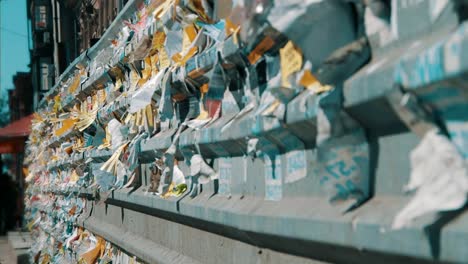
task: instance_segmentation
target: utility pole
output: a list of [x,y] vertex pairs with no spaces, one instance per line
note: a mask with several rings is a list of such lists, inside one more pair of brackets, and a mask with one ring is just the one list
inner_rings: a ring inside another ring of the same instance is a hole
[[[2,31],[3,33],[2,20],[3,16],[2,11],[2,4],[4,1],[5,0],[0,0],[0,114],[1,112],[3,115],[2,111],[5,106],[3,103],[4,101],[7,105],[8,104],[8,100],[3,100],[7,98],[2,98],[3,94],[3,93],[7,93],[6,89],[4,92],[5,87],[2,86],[2,83],[5,77],[2,70],[3,69],[2,60],[3,50],[2,45]],[[8,122],[7,120],[5,124],[4,125],[1,121],[0,123],[0,126],[5,126]],[[0,169],[0,174],[1,172],[1,167]]]
[[54,73],[54,77],[53,82],[54,83],[50,84],[52,88],[53,86],[57,80],[59,75],[59,66],[58,53],[59,55],[58,46],[58,41],[59,41],[58,37],[60,33],[58,32],[57,19],[57,14],[58,12],[56,4],[56,0],[51,0],[52,16],[53,36],[53,45],[54,45],[53,49],[54,49],[53,53]]
[[[3,79],[2,70],[2,29],[2,0],[0,0],[0,97],[3,89],[1,82],[2,84],[2,77]],[[4,174],[3,173],[3,155],[0,154],[0,175]],[[0,112],[2,106],[0,104]]]
[[3,88],[1,84],[2,79],[1,78],[5,78],[4,77],[2,74],[2,29],[1,31],[2,27],[2,4],[3,0],[0,0],[0,76],[1,76],[0,81],[0,93],[1,93]]

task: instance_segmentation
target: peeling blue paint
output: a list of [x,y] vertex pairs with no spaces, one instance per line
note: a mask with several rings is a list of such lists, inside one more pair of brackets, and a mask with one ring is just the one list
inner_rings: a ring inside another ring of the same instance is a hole
[[413,62],[413,58],[403,58],[395,67],[394,75],[395,83],[399,84],[406,88],[411,88],[423,86],[433,82],[441,80],[445,78],[443,48],[442,44],[438,44],[433,47],[418,55]]
[[281,155],[264,155],[264,160],[265,182],[265,199],[268,200],[277,201],[281,200],[283,195],[282,188],[282,172]]
[[362,132],[355,132],[340,138],[332,139],[324,145],[320,146],[317,159],[320,166],[316,170],[320,178],[320,183],[324,188],[330,192],[330,200],[347,199],[352,195],[359,193],[364,195],[359,199],[365,199],[369,191],[369,147]]

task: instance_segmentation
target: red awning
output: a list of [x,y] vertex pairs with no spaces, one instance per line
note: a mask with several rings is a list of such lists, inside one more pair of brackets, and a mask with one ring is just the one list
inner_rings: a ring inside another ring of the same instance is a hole
[[8,125],[0,129],[0,154],[9,153],[16,153],[23,152],[25,144],[26,137],[30,134],[31,130],[31,120],[33,119],[33,115],[29,115],[19,120],[15,121]]
[[30,134],[31,130],[31,120],[33,119],[33,115],[29,115],[29,116],[24,117],[19,120],[15,121],[8,125],[2,128],[0,128],[0,141],[8,140],[12,138],[22,137],[26,137]]

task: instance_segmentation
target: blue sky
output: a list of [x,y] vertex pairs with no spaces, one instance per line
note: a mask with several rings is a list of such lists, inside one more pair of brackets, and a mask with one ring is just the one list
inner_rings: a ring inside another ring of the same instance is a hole
[[[2,67],[0,75],[0,85],[1,89],[9,89],[13,88],[12,77],[18,71],[29,71],[28,65],[30,61],[28,47],[27,30],[28,32],[28,22],[26,12],[26,0],[0,0],[1,10],[0,16],[1,22],[1,61]],[[0,96],[4,96],[3,91]]]

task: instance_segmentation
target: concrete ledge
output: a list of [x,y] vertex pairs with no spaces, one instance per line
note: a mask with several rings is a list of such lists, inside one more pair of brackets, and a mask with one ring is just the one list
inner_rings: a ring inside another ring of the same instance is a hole
[[29,250],[33,242],[29,233],[30,232],[8,232],[8,242],[11,248],[16,259],[16,263],[21,264],[26,264],[30,263],[30,261]]
[[79,225],[97,235],[102,237],[113,244],[123,249],[129,253],[136,256],[147,263],[166,263],[168,264],[172,263],[176,264],[181,263],[200,263],[192,259],[145,238],[139,235],[113,225],[103,222],[99,219],[92,217],[86,218],[78,221],[78,225]]

